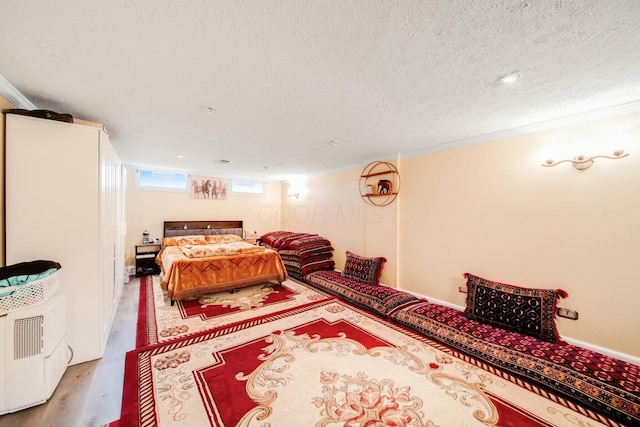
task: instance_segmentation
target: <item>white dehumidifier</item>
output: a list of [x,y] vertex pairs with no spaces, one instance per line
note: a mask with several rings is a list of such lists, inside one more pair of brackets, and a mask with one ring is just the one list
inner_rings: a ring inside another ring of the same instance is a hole
[[12,290],[12,295],[0,297],[0,342],[2,346],[0,353],[0,415],[44,403],[51,397],[68,365],[68,350],[66,340],[66,321],[65,296],[59,291],[58,272],[24,285],[7,288],[0,288],[0,293],[5,294]]

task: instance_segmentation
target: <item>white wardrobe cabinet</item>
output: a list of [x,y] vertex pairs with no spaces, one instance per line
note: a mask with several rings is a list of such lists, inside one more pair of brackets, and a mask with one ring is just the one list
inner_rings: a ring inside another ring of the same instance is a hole
[[7,114],[5,140],[6,248],[6,265],[39,259],[56,261],[61,264],[60,277],[61,288],[66,297],[67,340],[72,352],[71,365],[102,357],[111,328],[124,281],[124,246],[125,216],[124,212],[125,172],[104,131],[96,127],[29,117],[15,114]]

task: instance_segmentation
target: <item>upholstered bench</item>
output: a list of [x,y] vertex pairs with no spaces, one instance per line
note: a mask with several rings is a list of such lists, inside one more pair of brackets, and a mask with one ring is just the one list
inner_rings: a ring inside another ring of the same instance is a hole
[[317,271],[304,276],[304,281],[318,288],[334,295],[338,296],[355,305],[376,313],[381,316],[386,317],[393,311],[408,304],[416,303],[420,301],[417,297],[397,289],[382,285],[374,285],[365,283],[361,281],[343,277],[342,273],[337,271]]
[[640,425],[640,367],[587,349],[562,342],[550,342],[469,319],[461,311],[440,305],[423,301],[391,312],[390,319],[484,362],[532,381],[555,392],[593,408],[626,425]]

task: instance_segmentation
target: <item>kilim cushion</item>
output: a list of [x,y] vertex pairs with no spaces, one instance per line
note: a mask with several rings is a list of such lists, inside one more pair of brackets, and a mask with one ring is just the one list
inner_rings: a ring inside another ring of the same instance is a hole
[[525,288],[491,281],[466,273],[464,274],[467,279],[467,297],[465,314],[467,318],[534,337],[549,342],[559,342],[559,337],[555,322],[558,300],[569,296],[564,290]]
[[289,243],[289,248],[300,251],[306,249],[321,248],[327,248],[333,250],[330,241],[321,236],[317,235],[309,235],[307,236],[301,237],[294,240]]
[[260,240],[265,243],[271,247],[276,248],[286,248],[290,241],[303,237],[308,236],[312,236],[308,233],[302,233],[286,231],[275,231],[266,233],[260,236]]
[[348,251],[346,253],[347,258],[344,269],[342,271],[342,277],[373,285],[379,285],[383,264],[387,260],[383,257],[378,257],[372,258],[359,256]]

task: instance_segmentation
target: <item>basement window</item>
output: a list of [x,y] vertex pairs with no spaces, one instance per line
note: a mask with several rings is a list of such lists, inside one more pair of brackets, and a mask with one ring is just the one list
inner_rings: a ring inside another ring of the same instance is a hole
[[188,174],[169,171],[165,171],[145,169],[136,169],[136,189],[141,190],[172,191],[187,192]]
[[260,181],[254,181],[235,179],[231,179],[231,188],[232,192],[237,193],[245,194],[262,195],[264,194],[264,182]]

